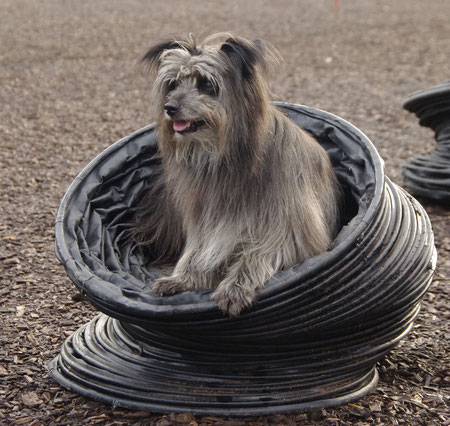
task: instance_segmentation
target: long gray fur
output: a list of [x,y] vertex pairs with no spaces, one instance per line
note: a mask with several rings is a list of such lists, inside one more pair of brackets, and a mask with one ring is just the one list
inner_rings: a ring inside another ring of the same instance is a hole
[[212,297],[224,313],[236,316],[256,299],[259,288],[277,272],[327,250],[338,229],[340,190],[327,153],[312,136],[298,127],[278,109],[271,104],[268,83],[268,73],[278,61],[279,55],[272,46],[262,41],[251,42],[231,35],[215,35],[199,45],[193,37],[158,43],[149,50],[143,59],[154,74],[152,103],[157,122],[158,141],[163,167],[162,175],[142,208],[134,235],[140,243],[152,245],[161,256],[181,254],[171,275],[153,282],[154,291],[162,296],[195,289],[213,288]]

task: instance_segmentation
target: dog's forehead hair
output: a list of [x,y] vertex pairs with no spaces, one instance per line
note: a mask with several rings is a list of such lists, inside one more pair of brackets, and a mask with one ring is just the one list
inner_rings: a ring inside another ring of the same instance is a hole
[[159,74],[162,80],[180,80],[190,78],[195,79],[199,76],[203,76],[215,81],[219,81],[218,70],[222,66],[220,59],[217,54],[218,49],[207,46],[196,54],[192,54],[188,51],[184,49],[174,49],[164,52],[161,58],[161,64],[159,68]]

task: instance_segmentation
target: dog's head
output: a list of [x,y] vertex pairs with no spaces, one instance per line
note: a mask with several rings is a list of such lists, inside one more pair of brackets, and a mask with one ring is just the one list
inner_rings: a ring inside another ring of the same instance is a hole
[[269,91],[267,83],[267,75],[271,65],[275,64],[279,57],[274,48],[262,41],[251,42],[239,37],[216,35],[208,39],[200,46],[192,36],[181,40],[174,39],[158,43],[149,49],[143,58],[143,62],[148,65],[155,75],[152,97],[153,108],[157,119],[161,147],[163,152],[172,150],[183,157],[188,154],[192,156],[192,150],[200,150],[217,157],[229,151],[231,145],[248,141],[259,133],[257,129],[266,118],[265,114],[269,100]]

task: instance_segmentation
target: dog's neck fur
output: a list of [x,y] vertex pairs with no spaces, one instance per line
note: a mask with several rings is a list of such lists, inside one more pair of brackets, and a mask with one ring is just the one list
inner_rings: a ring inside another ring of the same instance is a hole
[[[229,170],[233,175],[238,162],[242,175],[258,172],[267,147],[268,137],[273,131],[275,124],[266,110],[267,106],[263,104],[260,112],[252,111],[241,111],[244,122],[248,123],[247,127],[231,126],[219,132],[215,140],[198,140],[179,141],[173,138],[165,123],[159,128],[161,142],[159,146],[163,163],[167,165],[166,169],[175,168],[185,169],[191,172],[193,176],[197,176],[220,169]],[[264,118],[267,113],[269,119]]]

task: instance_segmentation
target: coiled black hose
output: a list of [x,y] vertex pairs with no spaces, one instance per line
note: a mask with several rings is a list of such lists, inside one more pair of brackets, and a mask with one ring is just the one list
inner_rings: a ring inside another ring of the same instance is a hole
[[255,305],[237,318],[225,317],[210,299],[208,291],[184,293],[162,298],[152,296],[148,290],[152,280],[162,272],[145,266],[143,254],[126,237],[139,196],[160,169],[154,128],[150,126],[118,142],[95,159],[71,185],[61,205],[56,224],[57,254],[74,283],[103,314],[81,328],[64,343],[60,355],[49,364],[50,373],[62,385],[81,394],[115,405],[161,412],[192,412],[196,414],[233,415],[254,415],[298,411],[341,404],[359,398],[375,386],[377,379],[375,364],[408,333],[419,310],[421,300],[431,281],[436,261],[432,230],[426,212],[412,197],[384,176],[382,161],[370,141],[358,130],[343,120],[328,113],[297,105],[280,104],[295,122],[314,134],[328,151],[347,197],[342,230],[330,250],[278,274],[267,283]]
[[426,90],[414,93],[409,96],[403,105],[406,110],[414,113],[419,119],[419,124],[426,127],[430,127],[435,133],[436,147],[432,152],[416,156],[408,159],[404,166],[403,173],[405,186],[415,195],[445,204],[450,204],[450,80],[439,85]]

